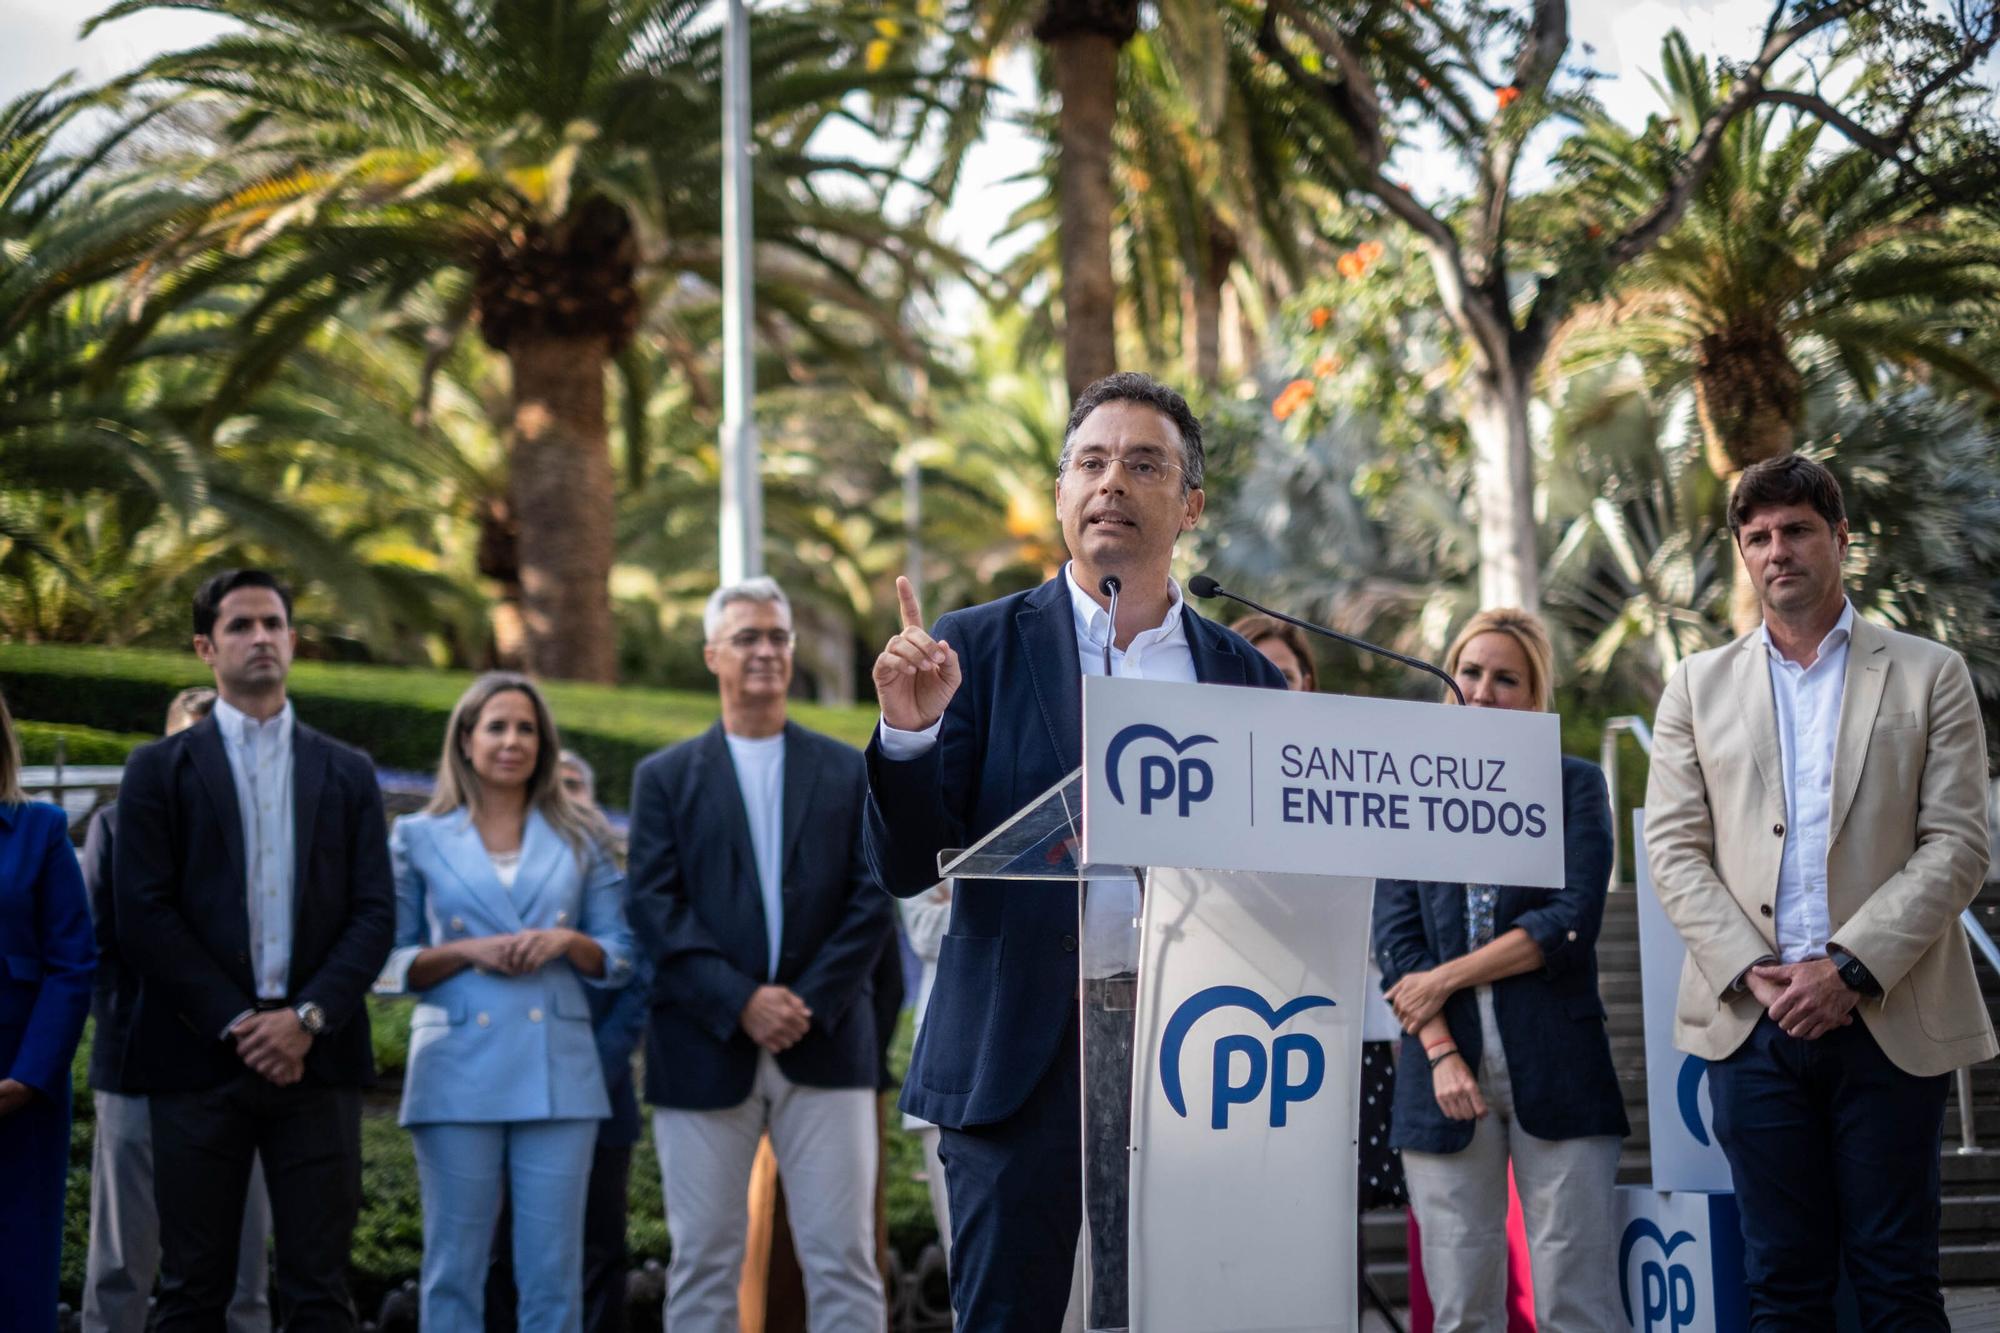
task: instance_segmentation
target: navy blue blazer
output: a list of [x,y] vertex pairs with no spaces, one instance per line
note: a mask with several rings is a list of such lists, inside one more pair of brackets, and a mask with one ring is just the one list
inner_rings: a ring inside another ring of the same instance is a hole
[[871,978],[881,951],[893,938],[893,912],[867,872],[860,841],[866,778],[858,751],[789,721],[785,728],[781,895],[784,915],[776,975],[770,975],[768,932],[747,814],[722,725],[650,756],[635,769],[630,824],[630,911],[642,950],[655,964],[653,1000],[646,1042],[646,1099],[657,1106],[694,1111],[738,1106],[751,1092],[760,1050],[740,1025],[741,1012],[758,986],[774,983],[789,987],[814,1013],[808,1034],[776,1059],[793,1083],[822,1088],[874,1088],[879,1060]]
[[[1495,909],[1495,937],[1515,928],[1525,929],[1543,951],[1543,968],[1493,983],[1494,1012],[1507,1060],[1516,1116],[1528,1133],[1547,1140],[1630,1133],[1606,1032],[1595,953],[1612,866],[1609,800],[1601,769],[1590,762],[1565,756],[1563,762],[1566,886],[1561,890],[1501,886]],[[1464,884],[1382,879],[1377,884],[1374,905],[1374,946],[1386,990],[1408,973],[1428,970],[1468,952]],[[1430,1153],[1459,1152],[1471,1142],[1475,1122],[1448,1119],[1437,1104],[1426,1058],[1417,1035],[1404,1033],[1397,1069],[1390,1146]],[[1452,1037],[1469,1066],[1478,1070],[1483,1041],[1475,991],[1465,988],[1450,996],[1443,1009]]]
[[0,1076],[20,1081],[66,1109],[70,1090],[70,1067],[90,1005],[95,956],[91,922],[78,865],[67,836],[67,817],[60,808],[43,802],[0,803]]
[[[245,1069],[224,1027],[258,1002],[251,967],[243,832],[233,779],[217,723],[212,715],[185,730],[132,752],[121,781],[113,882],[116,936],[123,962],[139,979],[122,1079],[131,1092],[201,1091],[221,1086]],[[305,1081],[322,1086],[364,1086],[373,1082],[373,1052],[365,999],[394,941],[396,905],[382,801],[368,756],[295,721],[293,735],[294,894],[292,951],[286,1003],[316,1002],[326,1014],[327,1029],[314,1039],[305,1059]]]
[[[870,866],[885,889],[904,898],[936,885],[938,851],[969,846],[1081,765],[1081,669],[1065,573],[1035,589],[942,616],[931,633],[955,649],[964,677],[945,713],[937,745],[915,759],[892,762],[881,753],[878,733],[867,751],[869,785],[867,847]],[[1072,1019],[1078,987],[1078,895],[1074,883],[960,880],[954,893],[950,926],[940,945],[935,983],[901,1098],[902,1110],[931,1123],[958,1128],[998,1122],[1021,1107],[1055,1057]],[[1199,681],[1284,689],[1283,675],[1240,636],[1183,606],[1183,623]]]

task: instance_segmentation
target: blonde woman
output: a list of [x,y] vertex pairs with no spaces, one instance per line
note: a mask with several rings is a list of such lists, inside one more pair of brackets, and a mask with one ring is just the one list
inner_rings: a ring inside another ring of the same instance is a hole
[[[1421,1262],[1441,1333],[1499,1333],[1506,1329],[1508,1180],[1510,1163],[1524,1208],[1538,1327],[1569,1333],[1624,1327],[1615,1310],[1613,1196],[1620,1140],[1628,1130],[1599,998],[1595,951],[1611,866],[1609,803],[1601,771],[1583,760],[1563,758],[1566,883],[1562,889],[1381,880],[1376,893],[1374,943],[1391,1004],[1405,1032],[1397,1073],[1391,1145],[1402,1150],[1409,1192],[1421,1231]],[[1472,706],[1547,711],[1552,693],[1552,651],[1543,624],[1529,612],[1494,608],[1475,615],[1452,643],[1445,663]]]
[[623,874],[599,841],[600,821],[565,792],[558,776],[560,745],[545,699],[524,676],[494,672],[474,681],[451,714],[433,798],[423,812],[397,820],[390,837],[397,889],[397,944],[377,989],[417,994],[401,1117],[415,1141],[424,1213],[420,1322],[435,1333],[478,1333],[483,1328],[485,1276],[504,1183],[511,1200],[519,1327],[526,1333],[573,1333],[581,1327],[582,1236],[586,1190],[599,1123],[611,1111],[583,986],[619,986],[630,977],[631,940],[623,912]]

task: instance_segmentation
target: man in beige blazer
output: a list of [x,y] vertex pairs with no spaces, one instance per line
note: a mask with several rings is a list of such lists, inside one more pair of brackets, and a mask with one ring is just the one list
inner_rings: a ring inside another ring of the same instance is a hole
[[1948,1072],[1995,1055],[1996,1046],[1958,918],[1977,892],[1988,864],[1985,740],[1965,662],[1951,649],[1858,619],[1841,586],[1849,534],[1838,484],[1824,466],[1790,455],[1748,468],[1733,494],[1728,519],[1764,612],[1760,629],[1682,664],[1657,709],[1645,831],[1652,882],[1687,947],[1676,1016],[1675,1045],[1708,1061],[1716,1136],[1730,1163],[1741,1214],[1752,1329],[1831,1330],[1835,1283],[1844,1266],[1867,1328],[1948,1330],[1939,1285],[1940,1142]]

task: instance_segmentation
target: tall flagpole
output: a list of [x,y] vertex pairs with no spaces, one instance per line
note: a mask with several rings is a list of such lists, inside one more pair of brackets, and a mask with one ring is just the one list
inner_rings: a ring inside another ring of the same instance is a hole
[[752,409],[755,387],[754,306],[749,140],[750,108],[749,48],[745,0],[727,0],[723,80],[723,303],[724,413],[721,435],[720,570],[724,585],[763,574],[763,520],[758,438]]

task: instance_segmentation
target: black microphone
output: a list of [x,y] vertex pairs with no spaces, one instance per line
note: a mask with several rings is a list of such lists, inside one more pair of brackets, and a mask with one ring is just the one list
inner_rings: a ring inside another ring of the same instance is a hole
[[1098,590],[1108,598],[1109,629],[1104,650],[1105,672],[1108,678],[1113,674],[1112,659],[1113,644],[1116,636],[1116,620],[1118,597],[1123,584],[1117,575],[1106,575],[1100,581]]
[[1199,597],[1206,598],[1220,596],[1237,602],[1261,613],[1315,634],[1328,638],[1433,675],[1444,681],[1459,704],[1466,704],[1463,692],[1454,679],[1440,667],[1427,661],[1400,653],[1348,634],[1291,616],[1267,607],[1224,588],[1212,578],[1203,573],[1190,578],[1187,584],[1188,591]]

